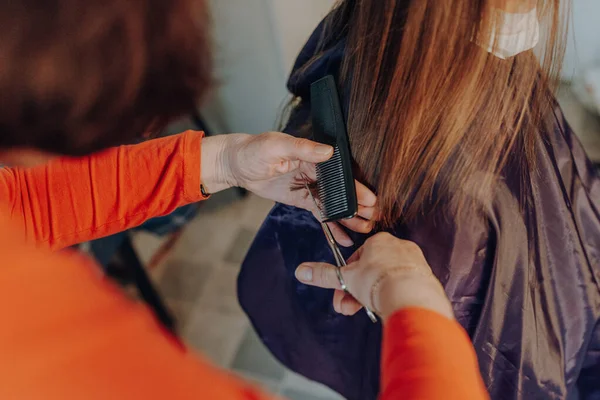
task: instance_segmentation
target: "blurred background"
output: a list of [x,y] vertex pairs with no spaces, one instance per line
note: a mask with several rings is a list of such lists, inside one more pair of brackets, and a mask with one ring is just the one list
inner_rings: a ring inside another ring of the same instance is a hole
[[[284,369],[262,346],[237,302],[236,279],[240,264],[256,232],[272,204],[237,190],[230,190],[216,195],[206,202],[179,211],[171,216],[151,222],[141,229],[90,244],[90,248],[122,282],[141,286],[147,298],[163,311],[166,322],[176,319],[177,329],[186,341],[222,367],[229,369],[289,399],[296,400],[331,400],[341,398],[320,385],[314,384]],[[181,120],[169,128],[172,133],[202,127],[210,133],[242,132],[257,133],[274,129],[288,96],[285,84],[295,58],[308,36],[333,4],[333,0],[212,0],[214,42],[218,85],[210,101],[194,116]],[[589,156],[600,163],[600,22],[600,0],[573,0],[572,17],[559,97],[563,109],[574,130],[580,137]],[[119,270],[119,262],[130,264],[132,257],[137,260],[139,269],[147,272],[148,282]],[[268,264],[264,273],[269,274]]]

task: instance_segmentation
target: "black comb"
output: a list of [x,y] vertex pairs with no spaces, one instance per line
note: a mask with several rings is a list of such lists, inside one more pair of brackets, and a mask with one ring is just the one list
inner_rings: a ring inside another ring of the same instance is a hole
[[355,184],[352,172],[352,160],[345,122],[334,78],[330,74],[311,84],[311,109],[314,140],[318,142],[330,145],[334,148],[334,153],[330,160],[316,165],[318,197],[321,203],[321,217],[323,222],[329,222],[352,217],[356,215],[358,209]]

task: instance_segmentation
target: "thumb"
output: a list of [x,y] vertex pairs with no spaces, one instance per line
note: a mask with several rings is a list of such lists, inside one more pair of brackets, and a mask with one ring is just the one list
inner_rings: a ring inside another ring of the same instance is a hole
[[329,289],[342,289],[336,271],[337,267],[333,265],[325,263],[303,263],[296,269],[295,274],[296,277],[299,281],[308,285]]
[[280,147],[277,146],[278,156],[290,160],[298,160],[313,163],[319,163],[327,160],[333,155],[333,148],[328,145],[319,143],[305,139],[297,138],[287,135],[283,135],[280,140]]

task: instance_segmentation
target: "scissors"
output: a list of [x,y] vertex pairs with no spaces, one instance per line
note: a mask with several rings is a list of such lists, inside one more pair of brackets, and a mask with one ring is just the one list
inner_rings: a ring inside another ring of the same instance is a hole
[[[328,225],[319,219],[320,224],[326,238],[329,246],[334,256],[337,265],[336,272],[342,290],[346,293],[350,294],[348,290],[341,272],[341,268],[347,264]],[[308,177],[304,176],[304,184],[317,210],[321,211],[320,207],[308,185]],[[366,312],[369,318],[373,323],[377,323],[377,319],[374,313],[366,306],[362,305]]]

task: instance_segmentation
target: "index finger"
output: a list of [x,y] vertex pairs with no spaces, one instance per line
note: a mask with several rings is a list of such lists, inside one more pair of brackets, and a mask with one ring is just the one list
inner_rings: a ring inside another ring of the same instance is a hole
[[[304,161],[311,163],[316,163],[323,162],[332,157],[334,147],[302,138],[298,138],[282,133],[271,133],[271,136],[266,136],[267,140],[273,140],[272,145],[269,147],[270,151],[276,152],[275,155],[283,159]],[[272,139],[275,138],[278,142]]]
[[355,181],[357,200],[358,204],[367,207],[373,207],[376,205],[377,197],[372,191],[363,184],[358,181]]

